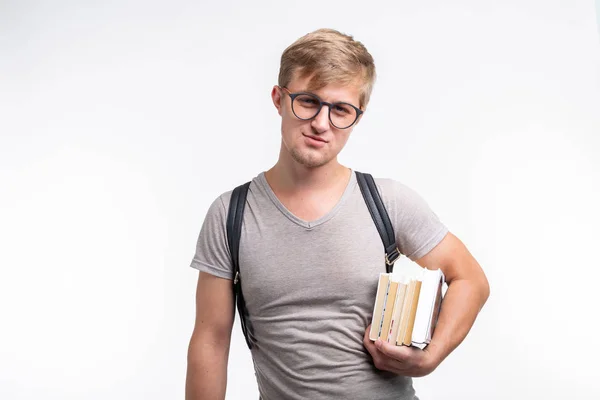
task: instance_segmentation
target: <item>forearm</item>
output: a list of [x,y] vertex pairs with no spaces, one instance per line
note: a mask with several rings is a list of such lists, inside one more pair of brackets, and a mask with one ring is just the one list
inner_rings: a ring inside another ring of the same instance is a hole
[[224,400],[225,396],[227,379],[227,373],[228,347],[212,345],[208,343],[192,339],[188,352],[188,361],[186,383],[186,400]]
[[448,356],[464,339],[472,327],[479,312],[488,298],[489,292],[489,288],[486,281],[481,282],[464,279],[457,279],[450,283],[444,298],[440,315],[431,342],[426,350],[433,354],[438,364]]

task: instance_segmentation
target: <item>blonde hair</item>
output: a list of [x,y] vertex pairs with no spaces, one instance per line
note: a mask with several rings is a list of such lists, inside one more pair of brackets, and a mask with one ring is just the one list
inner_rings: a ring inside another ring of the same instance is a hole
[[332,29],[319,29],[300,38],[286,48],[281,57],[278,85],[283,87],[288,85],[296,73],[299,78],[311,77],[309,83],[309,90],[317,90],[331,83],[346,85],[358,82],[360,86],[360,108],[366,108],[372,91],[376,76],[374,61],[370,54],[361,42],[354,40],[352,36],[344,34]]

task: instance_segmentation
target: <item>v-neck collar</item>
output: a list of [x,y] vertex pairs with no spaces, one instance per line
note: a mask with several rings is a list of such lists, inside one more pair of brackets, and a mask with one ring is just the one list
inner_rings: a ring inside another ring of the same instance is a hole
[[287,209],[275,194],[268,182],[265,176],[265,172],[261,172],[257,177],[258,181],[263,187],[269,197],[274,204],[280,211],[283,214],[290,220],[296,224],[308,229],[311,229],[324,223],[331,219],[339,210],[353,191],[357,184],[355,172],[351,169],[351,175],[348,183],[341,197],[333,208],[323,216],[313,221],[307,221],[300,218]]

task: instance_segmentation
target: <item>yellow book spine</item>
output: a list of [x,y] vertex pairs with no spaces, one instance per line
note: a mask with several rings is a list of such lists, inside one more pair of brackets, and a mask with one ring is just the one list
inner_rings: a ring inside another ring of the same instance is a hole
[[385,341],[387,337],[390,325],[393,309],[394,302],[395,302],[398,285],[398,282],[391,281],[389,285],[389,290],[385,306],[383,323],[380,334],[379,333],[379,338]]
[[405,345],[410,346],[412,343],[412,333],[414,325],[416,313],[418,305],[419,296],[422,282],[420,281],[416,281],[414,292],[412,298],[412,302],[408,318],[407,327],[402,343]]

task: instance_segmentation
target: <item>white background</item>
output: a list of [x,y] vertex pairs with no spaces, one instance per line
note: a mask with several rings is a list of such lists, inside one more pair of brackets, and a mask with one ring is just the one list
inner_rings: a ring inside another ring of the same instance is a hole
[[[299,36],[324,26],[350,33],[365,44],[376,60],[378,78],[369,108],[339,159],[349,167],[402,181],[419,192],[451,230],[463,240],[483,266],[491,284],[491,297],[466,341],[430,376],[414,380],[420,399],[599,399],[600,389],[598,301],[600,226],[600,42],[595,3],[590,0],[490,0],[237,2],[175,1],[0,1],[0,399],[183,399],[188,340],[193,326],[196,271],[188,267],[203,218],[212,199],[273,165],[279,151],[279,118],[268,95],[277,78],[280,53]],[[251,361],[236,320],[231,351],[227,400],[258,398]]]

